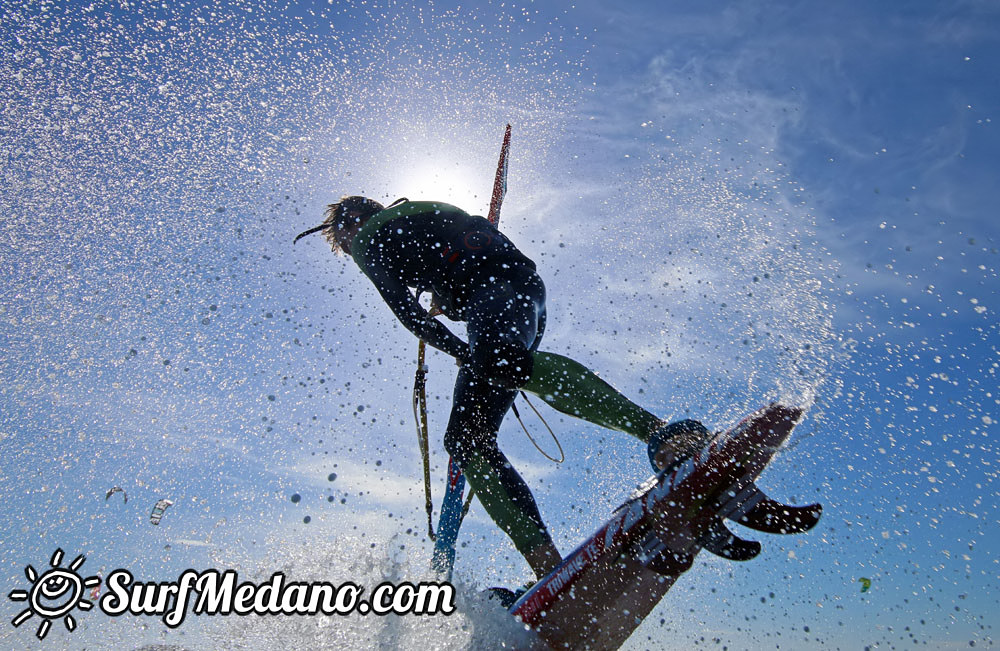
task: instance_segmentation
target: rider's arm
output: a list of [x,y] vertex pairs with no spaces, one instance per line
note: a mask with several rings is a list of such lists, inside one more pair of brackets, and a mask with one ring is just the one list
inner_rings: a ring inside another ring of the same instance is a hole
[[385,271],[368,268],[368,275],[385,301],[399,321],[411,332],[421,340],[464,363],[469,358],[469,346],[438,321],[432,318],[420,304],[408,287]]

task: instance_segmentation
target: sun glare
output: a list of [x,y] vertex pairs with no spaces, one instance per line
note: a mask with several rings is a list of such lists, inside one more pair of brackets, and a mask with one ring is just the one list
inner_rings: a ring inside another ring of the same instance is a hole
[[412,200],[438,200],[455,205],[473,214],[485,214],[488,209],[493,179],[488,173],[478,174],[455,159],[436,159],[423,162],[401,171],[398,177],[390,181],[386,186],[393,188],[398,195],[407,197]]
[[457,141],[453,132],[431,131],[419,134],[409,133],[405,139],[406,146],[397,148],[390,165],[385,167],[383,185],[390,201],[402,195],[412,200],[437,200],[455,205],[472,214],[486,215],[489,208],[504,131],[502,125],[497,128],[495,138],[470,137]]

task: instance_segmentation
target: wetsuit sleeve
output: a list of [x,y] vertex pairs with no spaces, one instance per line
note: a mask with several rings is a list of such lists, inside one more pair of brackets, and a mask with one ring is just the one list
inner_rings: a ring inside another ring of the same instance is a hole
[[369,276],[382,297],[400,322],[413,334],[430,345],[464,363],[468,361],[470,353],[469,346],[438,321],[432,318],[406,286],[385,273],[369,269]]

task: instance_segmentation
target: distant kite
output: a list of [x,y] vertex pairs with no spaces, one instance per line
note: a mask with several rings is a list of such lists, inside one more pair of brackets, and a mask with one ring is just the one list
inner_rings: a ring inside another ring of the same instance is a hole
[[864,593],[868,591],[871,586],[871,579],[864,577],[862,577],[857,580],[862,584],[861,592]]
[[128,498],[126,492],[120,486],[115,486],[107,491],[106,496],[106,501],[114,494],[118,492],[122,493],[125,503],[127,503]]
[[153,525],[158,525],[166,509],[174,503],[170,500],[166,499],[161,499],[156,503],[151,512],[150,521]]

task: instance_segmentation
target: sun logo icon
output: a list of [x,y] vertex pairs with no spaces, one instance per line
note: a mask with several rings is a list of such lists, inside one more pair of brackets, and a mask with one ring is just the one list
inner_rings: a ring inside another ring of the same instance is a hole
[[32,586],[30,591],[14,590],[8,596],[11,601],[29,601],[29,606],[17,615],[10,623],[16,628],[36,614],[42,620],[37,630],[38,639],[44,639],[49,631],[53,620],[62,618],[68,631],[74,631],[77,623],[70,613],[75,607],[87,611],[93,607],[93,603],[84,599],[85,589],[100,585],[100,577],[94,576],[83,579],[77,572],[86,559],[83,555],[78,556],[66,569],[60,567],[63,557],[63,550],[57,549],[51,559],[51,568],[40,575],[30,564],[25,567],[25,573]]

